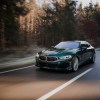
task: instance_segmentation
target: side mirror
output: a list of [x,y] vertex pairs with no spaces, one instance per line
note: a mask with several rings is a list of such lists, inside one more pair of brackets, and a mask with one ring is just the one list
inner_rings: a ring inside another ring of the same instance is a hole
[[81,47],[82,52],[83,50],[87,50],[87,47]]

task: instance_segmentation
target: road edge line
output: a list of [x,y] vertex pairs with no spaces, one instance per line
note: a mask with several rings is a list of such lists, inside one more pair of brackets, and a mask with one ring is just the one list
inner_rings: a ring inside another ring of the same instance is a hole
[[15,71],[20,70],[26,69],[29,68],[34,67],[36,65],[31,65],[33,66],[30,66],[19,68],[11,70],[0,72],[0,74],[2,74]]

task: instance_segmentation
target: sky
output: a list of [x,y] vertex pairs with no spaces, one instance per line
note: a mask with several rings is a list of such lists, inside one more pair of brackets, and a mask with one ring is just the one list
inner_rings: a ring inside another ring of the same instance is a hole
[[42,4],[43,0],[36,0],[37,4],[40,5]]
[[100,5],[100,0],[75,0],[78,1],[78,4],[81,3],[84,5],[82,6],[89,6],[87,5],[91,2],[94,4],[99,3]]
[[[84,7],[85,6],[88,6],[89,3],[92,2],[95,4],[98,2],[100,5],[100,0],[74,0],[79,2],[78,3],[78,4],[82,3]],[[44,0],[36,0],[39,6],[40,5],[41,5],[43,1]],[[48,2],[53,1],[51,0],[45,0]]]

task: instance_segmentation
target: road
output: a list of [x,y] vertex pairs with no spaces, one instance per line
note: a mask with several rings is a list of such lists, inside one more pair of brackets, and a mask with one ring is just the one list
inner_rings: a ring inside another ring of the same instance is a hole
[[96,55],[96,57],[97,55],[95,64],[85,64],[80,67],[78,71],[74,73],[70,71],[68,72],[61,71],[45,70],[41,70],[37,68],[33,65],[34,66],[25,66],[24,68],[16,69],[1,70],[0,73],[0,100],[46,100],[82,100],[100,100],[100,51],[97,51]]

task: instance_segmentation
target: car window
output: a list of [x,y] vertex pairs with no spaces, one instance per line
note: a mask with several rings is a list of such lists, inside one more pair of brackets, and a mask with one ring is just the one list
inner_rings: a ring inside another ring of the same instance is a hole
[[75,49],[79,47],[79,42],[60,42],[59,44],[55,46],[55,48],[64,49],[68,48],[71,49]]
[[81,47],[87,47],[87,48],[91,46],[88,44],[81,44]]

